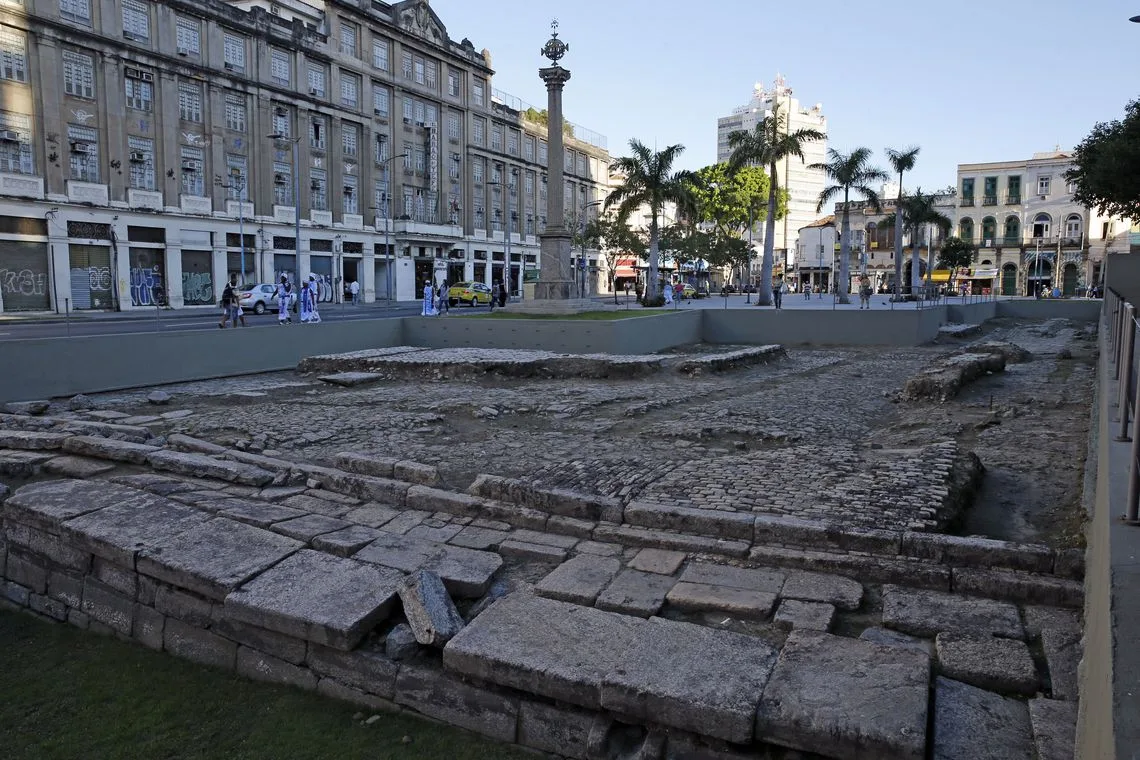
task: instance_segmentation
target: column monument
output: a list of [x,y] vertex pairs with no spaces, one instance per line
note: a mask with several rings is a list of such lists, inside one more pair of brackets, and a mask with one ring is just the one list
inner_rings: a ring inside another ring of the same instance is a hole
[[557,36],[558,21],[552,23],[552,35],[540,52],[552,65],[539,69],[539,75],[546,85],[548,94],[547,123],[548,135],[546,224],[540,235],[540,260],[539,279],[534,285],[534,299],[519,305],[523,311],[572,313],[606,308],[587,299],[573,298],[575,283],[572,268],[572,254],[573,220],[566,221],[564,207],[564,125],[562,101],[563,88],[572,75],[569,70],[559,65],[559,60],[569,51],[569,45]]

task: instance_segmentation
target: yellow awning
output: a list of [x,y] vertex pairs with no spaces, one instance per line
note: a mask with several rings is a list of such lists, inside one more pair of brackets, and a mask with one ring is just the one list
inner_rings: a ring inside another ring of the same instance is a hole
[[931,282],[947,282],[950,280],[951,272],[950,270],[935,270],[931,272]]

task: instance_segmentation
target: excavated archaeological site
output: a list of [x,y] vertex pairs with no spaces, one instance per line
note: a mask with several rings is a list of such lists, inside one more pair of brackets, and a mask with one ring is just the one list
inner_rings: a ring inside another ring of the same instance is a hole
[[648,357],[571,357],[527,351],[393,349],[308,359],[296,371],[9,406],[0,417],[0,561],[3,604],[256,679],[288,684],[381,711],[406,710],[551,755],[578,758],[859,758],[1049,760],[1072,756],[1083,599],[1082,497],[1094,376],[1095,325],[1061,320],[1038,323],[996,320],[979,329],[949,329],[935,345],[913,348],[696,347]]

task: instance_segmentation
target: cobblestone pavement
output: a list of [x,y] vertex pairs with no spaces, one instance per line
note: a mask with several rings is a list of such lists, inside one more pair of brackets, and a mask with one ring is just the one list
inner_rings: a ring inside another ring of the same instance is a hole
[[1011,340],[1036,354],[1032,362],[1010,366],[1004,375],[985,378],[950,403],[899,403],[894,396],[909,376],[971,341],[949,339],[942,345],[902,349],[792,349],[784,361],[692,378],[666,374],[623,381],[575,380],[386,381],[351,389],[336,388],[293,372],[171,386],[172,407],[148,407],[145,391],[97,396],[98,407],[143,416],[170,409],[190,412],[187,417],[151,421],[162,430],[185,433],[252,450],[325,461],[342,451],[373,452],[437,465],[449,486],[466,487],[479,472],[525,478],[545,486],[716,510],[747,510],[892,529],[931,523],[933,509],[946,500],[948,462],[957,450],[977,452],[987,470],[980,503],[966,515],[966,532],[1030,541],[1073,542],[1085,446],[1094,369],[1089,357],[1094,345],[1084,327],[1056,319],[1044,324],[996,322],[981,339]]

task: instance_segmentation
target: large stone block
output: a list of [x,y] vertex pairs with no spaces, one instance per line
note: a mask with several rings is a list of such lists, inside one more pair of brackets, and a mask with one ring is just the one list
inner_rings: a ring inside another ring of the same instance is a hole
[[883,587],[883,622],[885,626],[921,637],[932,637],[942,632],[992,635],[1013,638],[1025,638],[1018,610],[1014,605],[998,601],[888,585]]
[[307,652],[306,641],[273,631],[241,623],[220,615],[211,626],[212,631],[234,641],[291,663],[299,665],[305,663]]
[[1082,609],[1084,600],[1084,587],[1082,582],[1049,575],[1028,573],[1010,570],[953,568],[953,582],[955,591],[1023,603]]
[[366,649],[346,652],[314,644],[309,646],[306,663],[311,670],[324,677],[333,678],[346,685],[386,699],[393,698],[395,691],[395,681],[400,665],[377,652]]
[[647,548],[639,551],[628,564],[629,568],[636,570],[664,575],[673,575],[680,568],[687,556],[681,552]]
[[191,590],[212,599],[223,600],[230,591],[259,573],[274,565],[303,546],[300,542],[280,535],[222,518],[216,518],[200,524],[160,545],[143,550],[139,556],[137,565],[139,572],[170,584]]
[[31,556],[22,554],[19,550],[14,549],[7,554],[4,578],[29,588],[34,594],[46,594],[49,573],[46,563]]
[[1078,696],[1078,665],[1082,656],[1082,629],[1079,615],[1076,611],[1045,607],[1026,607],[1025,612],[1026,624],[1033,636],[1040,638],[1049,672],[1051,697],[1057,700],[1076,700]]
[[666,598],[669,605],[679,610],[691,612],[704,612],[713,611],[743,619],[763,620],[770,614],[777,598],[775,593],[722,586],[716,586],[680,581],[668,593]]
[[933,656],[934,645],[931,640],[917,637],[880,627],[872,627],[865,629],[858,638],[875,644],[913,650],[923,654],[929,657]]
[[462,629],[464,621],[447,592],[442,580],[432,571],[420,570],[405,577],[398,582],[397,590],[401,600],[405,616],[417,642],[423,645],[441,647]]
[[[126,568],[135,569],[137,552],[164,544],[208,519],[208,515],[194,509],[146,492],[111,486],[131,493],[123,502],[70,520],[61,526],[61,537],[77,548],[103,558]],[[104,485],[89,481],[87,490],[97,490]]]
[[133,442],[93,436],[73,436],[64,441],[62,448],[69,453],[101,459],[138,464],[144,464],[150,454],[161,450],[157,447]]
[[104,584],[89,576],[84,581],[83,599],[81,609],[90,619],[98,622],[125,636],[131,636],[135,603],[133,598],[128,599]]
[[508,697],[471,685],[443,672],[419,666],[404,665],[397,676],[395,701],[431,718],[481,734],[502,742],[514,743],[516,738],[519,705],[517,698]]
[[[306,513],[291,508],[249,499],[227,499],[225,504],[217,511],[217,515],[261,528],[269,528],[277,523],[305,517]],[[279,531],[286,535],[285,531]]]
[[306,515],[274,524],[272,530],[297,540],[308,542],[312,541],[315,537],[345,529],[353,526],[347,521],[322,515],[312,514],[314,515]]
[[401,708],[389,699],[382,698],[348,686],[332,678],[320,678],[317,684],[316,691],[323,696],[356,705],[378,713],[389,713],[396,714],[403,712]]
[[38,594],[30,593],[28,605],[32,611],[44,616],[60,622],[66,621],[68,608],[62,603],[49,597]]
[[163,639],[165,623],[165,617],[154,609],[145,605],[136,603],[134,610],[134,617],[131,638],[154,650],[161,651],[163,647]]
[[773,617],[773,622],[778,626],[793,630],[811,630],[825,632],[829,631],[834,621],[836,611],[833,605],[822,602],[814,602],[784,599]]
[[370,500],[402,507],[405,503],[406,494],[411,486],[406,482],[349,473],[328,468],[306,467],[307,474],[325,488],[335,492],[366,500]]
[[8,543],[13,547],[22,547],[37,555],[47,558],[57,565],[72,571],[84,573],[89,571],[92,561],[92,554],[73,547],[54,534],[17,522],[6,521],[4,527]]
[[223,614],[235,620],[341,650],[351,650],[377,623],[386,618],[394,600],[401,573],[380,567],[307,549],[293,554],[232,592],[225,599]]
[[59,571],[53,571],[49,574],[47,594],[50,598],[57,600],[69,607],[78,609],[82,606],[83,586],[83,576],[76,575]]
[[602,610],[647,618],[658,613],[665,602],[667,595],[676,583],[675,578],[627,569],[617,576],[609,586],[598,595],[595,605]]
[[238,675],[254,680],[291,686],[307,690],[315,690],[317,683],[317,678],[311,671],[242,645],[238,649],[236,661],[236,670]]
[[813,631],[793,631],[789,636],[764,691],[757,714],[756,738],[830,757],[857,759],[891,758],[921,760],[925,753],[930,659],[919,653]]
[[1032,657],[1026,644],[1020,640],[952,633],[939,633],[936,639],[936,647],[940,672],[946,677],[992,691],[1014,694],[1031,695],[1036,693],[1039,680]]
[[499,600],[468,624],[444,649],[444,666],[450,670],[485,681],[515,688],[591,709],[599,709],[602,682],[606,675],[622,667],[625,656],[648,624],[639,619],[521,593],[515,593]]
[[183,590],[160,584],[156,589],[153,608],[164,615],[176,618],[191,625],[203,628],[209,627],[216,622],[220,615],[220,605],[210,600]]
[[474,517],[481,515],[485,500],[472,495],[421,485],[417,485],[409,488],[406,495],[406,506],[411,509],[435,512],[446,512],[457,516]]
[[44,463],[43,468],[46,472],[68,478],[89,479],[114,470],[116,465],[103,461],[82,457],[69,455],[56,457]]
[[4,518],[54,534],[58,534],[61,524],[66,521],[111,506],[127,502],[132,503],[144,496],[150,496],[136,490],[110,483],[94,483],[80,480],[63,479],[37,482],[22,486],[3,503]]
[[352,525],[340,530],[316,536],[312,540],[313,548],[342,557],[349,557],[383,535],[382,531],[363,525]]
[[535,592],[542,596],[567,602],[586,605],[592,605],[601,591],[612,581],[621,568],[621,563],[618,559],[581,554],[565,562],[545,577],[535,588]]
[[761,591],[779,594],[788,575],[783,571],[771,569],[751,569],[708,563],[690,562],[679,579],[683,582],[726,587],[754,591]]
[[1054,552],[1046,546],[1017,543],[978,537],[965,537],[919,532],[908,532],[903,535],[902,550],[906,555],[952,565],[978,568],[1003,567],[1018,570],[1048,573],[1052,571],[1054,560]]
[[771,546],[756,546],[748,553],[751,560],[760,564],[785,568],[796,568],[856,577],[866,583],[904,584],[910,587],[946,591],[950,589],[951,568],[917,560],[817,551],[807,551]]
[[598,541],[618,543],[629,546],[656,548],[696,553],[705,553],[733,557],[747,557],[751,543],[744,540],[687,535],[660,530],[602,523],[595,529],[594,538]]
[[631,502],[624,508],[624,521],[629,524],[650,528],[673,530],[683,533],[692,533],[709,536],[751,540],[753,536],[754,515],[746,512],[734,512],[638,502]]
[[518,725],[518,743],[525,747],[576,760],[586,760],[591,728],[597,718],[597,714],[568,707],[549,705],[523,699],[520,705]]
[[761,639],[691,624],[654,618],[644,625],[618,667],[603,675],[601,698],[602,708],[643,721],[692,731],[738,743],[752,741],[757,703],[776,661],[776,651]]
[[146,461],[152,468],[195,477],[205,477],[253,486],[262,486],[270,484],[275,479],[275,473],[249,464],[219,459],[203,454],[159,450],[148,455]]
[[7,449],[30,450],[56,450],[62,447],[63,443],[70,435],[63,433],[33,431],[0,429],[0,448]]
[[827,603],[845,610],[856,610],[860,606],[864,591],[862,584],[858,581],[840,576],[802,571],[790,573],[780,592],[783,598],[803,601]]
[[1077,716],[1077,703],[1073,701],[1062,701],[1041,698],[1029,700],[1028,705],[1036,753],[1036,760],[1072,760],[1074,753]]
[[175,619],[167,618],[165,622],[163,636],[165,650],[176,656],[207,666],[230,670],[235,669],[237,644],[215,634],[187,624]]
[[92,571],[94,577],[121,594],[131,599],[136,599],[138,595],[139,577],[133,568],[129,569],[115,562],[97,556],[93,558]]
[[355,559],[384,566],[407,573],[422,569],[432,570],[442,578],[450,593],[460,597],[477,598],[485,594],[495,573],[502,564],[502,559],[496,554],[451,546],[394,534],[386,533],[352,556]]
[[938,677],[935,686],[933,736],[931,760],[1037,760],[1032,734],[1028,709],[1025,703],[943,677]]
[[383,478],[392,478],[394,466],[399,458],[352,452],[344,452],[336,455],[335,463],[338,468],[353,473]]

